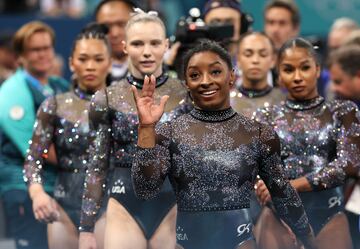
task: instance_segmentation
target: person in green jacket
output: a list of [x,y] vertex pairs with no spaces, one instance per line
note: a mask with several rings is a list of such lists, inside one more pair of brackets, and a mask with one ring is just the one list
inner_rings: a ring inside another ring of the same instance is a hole
[[[15,239],[17,248],[34,248],[38,249],[47,248],[46,225],[37,222],[33,214],[31,198],[37,193],[28,194],[26,185],[24,184],[22,171],[26,153],[29,147],[29,142],[31,138],[37,110],[40,105],[46,98],[68,90],[69,84],[63,79],[49,75],[54,59],[54,42],[55,38],[54,31],[47,25],[41,22],[33,21],[22,26],[14,36],[13,45],[21,67],[9,78],[3,83],[0,89],[0,193],[4,207],[7,236]],[[49,167],[45,172],[47,181],[44,185],[45,190],[50,193],[52,192],[56,172],[54,167]]]

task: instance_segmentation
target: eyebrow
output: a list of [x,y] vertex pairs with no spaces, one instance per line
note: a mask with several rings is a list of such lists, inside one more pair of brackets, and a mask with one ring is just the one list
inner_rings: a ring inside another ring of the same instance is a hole
[[[209,66],[213,66],[217,64],[221,64],[220,65],[222,64],[218,61],[216,61],[210,64],[209,65]],[[196,68],[198,67],[195,65],[191,65],[187,67],[189,68],[187,69]]]

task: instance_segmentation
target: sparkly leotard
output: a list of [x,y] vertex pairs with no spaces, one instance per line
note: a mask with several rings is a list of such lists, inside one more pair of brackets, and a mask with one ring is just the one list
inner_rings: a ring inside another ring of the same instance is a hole
[[80,214],[84,181],[86,168],[88,161],[88,135],[89,133],[88,112],[90,101],[92,94],[83,91],[76,87],[73,91],[53,97],[49,98],[43,102],[38,112],[33,135],[29,151],[25,161],[24,170],[24,180],[29,183],[42,183],[47,180],[42,178],[42,170],[44,163],[44,157],[49,149],[50,145],[54,143],[58,164],[58,173],[55,185],[54,196],[58,203],[62,206],[73,222],[75,226],[79,226]]
[[146,149],[138,148],[133,165],[132,174],[135,188],[138,196],[145,199],[151,199],[158,193],[165,179],[169,177],[176,195],[178,207],[177,228],[177,235],[178,243],[186,249],[197,249],[201,248],[214,249],[222,248],[229,249],[238,247],[247,240],[253,239],[252,230],[252,223],[249,213],[250,196],[257,173],[263,178],[273,196],[274,203],[279,213],[295,231],[300,236],[308,233],[310,228],[299,197],[288,181],[283,179],[282,167],[280,157],[280,146],[278,137],[272,129],[238,114],[232,108],[221,111],[210,112],[194,109],[189,114],[185,114],[174,120],[158,126],[156,132],[156,147]]
[[[108,189],[110,196],[118,201],[133,217],[143,231],[145,236],[149,239],[169,211],[175,204],[175,197],[169,182],[165,184],[159,196],[151,202],[146,202],[136,198],[131,181],[131,167],[137,141],[138,119],[136,107],[131,89],[132,84],[139,88],[142,88],[142,81],[129,76],[125,79],[116,83],[102,91],[96,93],[91,105],[89,115],[91,128],[92,126],[97,134],[92,138],[92,142],[90,148],[90,160],[88,173],[86,178],[84,195],[82,208],[81,231],[88,231],[93,229],[94,222],[94,218],[100,205],[100,202],[104,194],[104,180],[108,173],[109,169],[113,170]],[[169,95],[170,97],[167,103],[165,113],[161,122],[163,122],[173,119],[187,111],[187,107],[186,103],[187,93],[185,89],[179,80],[162,75],[157,80],[157,84],[155,92],[157,102],[162,95]]]
[[302,199],[310,221],[316,234],[336,214],[343,211],[343,195],[340,187],[343,183],[345,176],[344,167],[348,165],[359,165],[360,131],[359,113],[355,104],[349,101],[339,101],[339,100],[327,102],[321,96],[308,101],[300,102],[288,100],[282,105],[271,107],[258,111],[256,115],[256,120],[272,125],[280,138],[281,142],[281,156],[284,162],[284,169],[286,176],[289,180],[305,177],[311,185],[314,192],[305,192],[299,194]]

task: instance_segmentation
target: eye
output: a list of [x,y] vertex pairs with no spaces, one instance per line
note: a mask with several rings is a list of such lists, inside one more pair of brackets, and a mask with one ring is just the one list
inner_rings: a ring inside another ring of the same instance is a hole
[[133,41],[135,42],[131,42],[131,45],[135,47],[138,47],[142,45],[143,43],[139,41]]
[[192,80],[197,80],[195,79],[199,78],[199,73],[195,72],[191,72],[189,75],[189,78]]
[[304,71],[308,71],[311,67],[310,65],[305,65],[303,66],[302,67],[303,72]]
[[95,58],[96,62],[103,62],[104,60],[104,58],[96,58],[96,60]]
[[285,67],[285,69],[284,67],[282,71],[289,74],[290,73],[291,73],[295,70],[293,68],[289,67]]
[[217,75],[221,74],[222,71],[219,69],[215,69],[211,71],[212,76],[213,75]]
[[81,62],[85,62],[86,60],[86,58],[81,57],[77,59]]

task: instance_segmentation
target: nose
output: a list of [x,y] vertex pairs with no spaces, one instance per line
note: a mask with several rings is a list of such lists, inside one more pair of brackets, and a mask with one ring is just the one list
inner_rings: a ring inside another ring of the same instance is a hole
[[86,64],[86,70],[89,71],[93,71],[94,70],[94,66],[95,62],[92,60],[88,60]]
[[143,56],[146,58],[152,57],[151,56],[151,49],[149,45],[145,44],[143,52]]
[[258,64],[259,62],[259,55],[258,54],[254,54],[252,57],[252,63],[254,64]]
[[302,82],[302,78],[301,75],[300,70],[296,69],[298,70],[295,70],[294,81],[294,83],[301,83]]
[[203,78],[201,82],[201,86],[204,88],[208,88],[211,84],[211,79],[209,74],[208,73],[204,73]]

